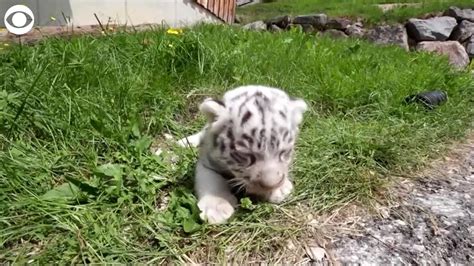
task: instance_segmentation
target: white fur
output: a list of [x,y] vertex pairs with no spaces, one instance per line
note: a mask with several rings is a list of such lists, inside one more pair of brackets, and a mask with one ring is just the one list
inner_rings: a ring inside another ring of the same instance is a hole
[[283,202],[290,194],[293,189],[293,185],[289,179],[285,178],[283,184],[278,188],[272,191],[268,198],[268,201],[272,203],[276,203],[277,204]]
[[[210,146],[211,138],[209,132],[216,132],[227,123],[229,117],[237,117],[238,108],[234,108],[232,112],[226,107],[233,106],[239,106],[244,102],[245,98],[235,100],[234,98],[245,93],[252,94],[258,91],[262,92],[271,99],[272,103],[286,113],[290,119],[285,122],[281,122],[283,126],[287,126],[296,129],[301,122],[303,117],[303,113],[307,110],[307,104],[301,99],[291,100],[286,93],[278,89],[262,86],[243,86],[229,91],[223,95],[223,99],[225,107],[211,99],[207,99],[201,104],[199,109],[207,118],[207,123],[203,130],[186,138],[179,140],[178,145],[185,147],[199,147],[200,150],[199,159],[197,163],[195,177],[195,191],[198,198],[198,206],[201,212],[199,217],[211,224],[218,224],[226,222],[232,215],[237,205],[237,199],[231,192],[229,184],[218,172],[226,167],[213,164],[209,161],[209,157],[217,157],[220,155]],[[269,177],[264,180],[271,186],[279,186],[269,191],[262,194],[269,202],[276,203],[280,203],[286,199],[291,193],[293,186],[287,175],[280,182],[277,176],[281,176],[288,168],[281,168],[280,163],[271,161],[260,162],[254,165],[255,171],[263,175]],[[258,123],[261,123],[258,118],[252,117],[247,124],[252,127]],[[209,169],[209,164],[218,169]],[[269,124],[272,117],[266,117]],[[252,110],[253,106],[248,106],[248,110]],[[252,193],[252,187],[246,191]],[[236,134],[240,131],[237,127],[236,130]],[[254,191],[259,191],[258,187]]]
[[181,139],[177,141],[178,145],[182,147],[198,147],[200,143],[202,137],[204,133],[205,132],[201,131],[197,133],[187,137]]
[[234,212],[234,208],[237,204],[237,200],[231,192],[227,183],[220,175],[213,171],[208,169],[203,166],[203,161],[199,160],[197,164],[196,171],[195,191],[199,200],[198,206],[201,211],[200,218],[212,224],[217,224],[225,222]]

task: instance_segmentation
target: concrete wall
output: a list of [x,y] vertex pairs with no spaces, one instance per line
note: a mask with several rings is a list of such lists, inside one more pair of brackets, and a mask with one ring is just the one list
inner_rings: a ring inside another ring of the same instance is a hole
[[[71,22],[76,26],[97,24],[94,14],[95,12],[104,25],[109,21],[112,24],[119,24],[136,25],[150,23],[166,24],[172,27],[178,27],[187,26],[202,21],[218,23],[221,21],[207,10],[197,5],[191,0],[0,0],[0,26],[4,28],[4,23],[3,18],[6,11],[10,6],[17,4],[23,4],[29,7],[35,15],[35,26],[67,25],[63,17],[70,18]],[[55,21],[51,20],[51,17],[55,17]]]

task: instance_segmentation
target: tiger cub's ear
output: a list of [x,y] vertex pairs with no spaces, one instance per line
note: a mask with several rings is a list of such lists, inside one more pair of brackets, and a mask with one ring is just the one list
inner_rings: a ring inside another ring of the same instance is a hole
[[290,106],[291,111],[292,115],[292,120],[295,125],[298,126],[301,122],[303,118],[303,113],[307,111],[308,107],[305,101],[301,99],[297,98],[293,98],[295,99],[291,99]]
[[206,98],[201,104],[199,108],[200,112],[204,114],[207,118],[209,123],[210,122],[214,122],[218,120],[219,116],[223,115],[226,111],[225,105],[222,101],[210,98]]

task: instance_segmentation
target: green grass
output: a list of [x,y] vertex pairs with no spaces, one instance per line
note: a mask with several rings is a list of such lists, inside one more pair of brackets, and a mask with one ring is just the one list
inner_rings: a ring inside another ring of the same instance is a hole
[[[244,23],[259,20],[269,19],[276,16],[287,15],[302,15],[314,13],[325,13],[331,16],[340,16],[354,18],[360,17],[370,24],[382,21],[391,23],[396,22],[403,22],[408,19],[432,12],[444,11],[450,6],[467,7],[474,8],[474,3],[470,0],[424,0],[426,1],[414,0],[393,1],[385,0],[293,0],[277,0],[266,3],[244,6],[237,9],[237,14],[242,18]],[[385,3],[422,3],[421,7],[402,7],[391,10],[385,13],[375,5]]]
[[[61,263],[140,262],[185,261],[189,257],[199,262],[223,260],[228,256],[244,260],[247,256],[275,260],[275,251],[284,247],[284,239],[309,236],[295,213],[304,204],[314,216],[353,201],[373,200],[392,174],[407,173],[441,151],[450,140],[462,138],[472,122],[474,88],[470,74],[451,71],[446,59],[423,53],[407,53],[396,47],[379,47],[361,41],[318,38],[293,31],[278,34],[249,32],[226,26],[200,26],[181,35],[169,35],[160,30],[133,34],[117,33],[112,36],[75,38],[71,40],[50,39],[32,47],[11,46],[0,54],[0,262],[24,263],[33,260],[41,265],[53,261]],[[168,132],[180,138],[200,128],[205,121],[196,112],[199,101],[208,96],[220,95],[226,90],[242,84],[264,84],[283,88],[294,96],[303,97],[309,103],[297,149],[297,159],[293,169],[296,189],[291,199],[280,207],[268,204],[244,205],[254,210],[240,209],[228,225],[208,226],[197,220],[196,200],[192,194],[192,180],[196,158],[194,151],[168,145],[169,151],[157,157],[149,151],[152,140]],[[440,88],[449,92],[449,102],[434,111],[427,111],[416,105],[403,105],[404,97],[415,92]],[[180,155],[176,164],[168,163],[173,155]]]

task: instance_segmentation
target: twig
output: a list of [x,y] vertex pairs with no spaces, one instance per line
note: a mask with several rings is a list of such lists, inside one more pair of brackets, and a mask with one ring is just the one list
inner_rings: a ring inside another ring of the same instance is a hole
[[68,20],[63,11],[61,11],[62,16],[66,24],[66,33],[68,33],[68,24],[69,24]]
[[104,34],[107,34],[107,32],[104,28],[97,15],[96,14],[95,12],[94,15],[99,25],[102,30],[103,33],[104,31]]
[[109,17],[107,21],[106,27],[107,31],[109,28],[109,24],[111,20],[111,17]]
[[40,78],[48,67],[49,65],[48,63],[40,72],[37,76],[28,90],[23,101],[16,114],[10,127],[8,134],[7,139],[10,139],[11,135],[17,124],[18,123],[16,123],[21,114],[22,114],[25,107],[28,99],[30,95],[33,91],[36,85]]

